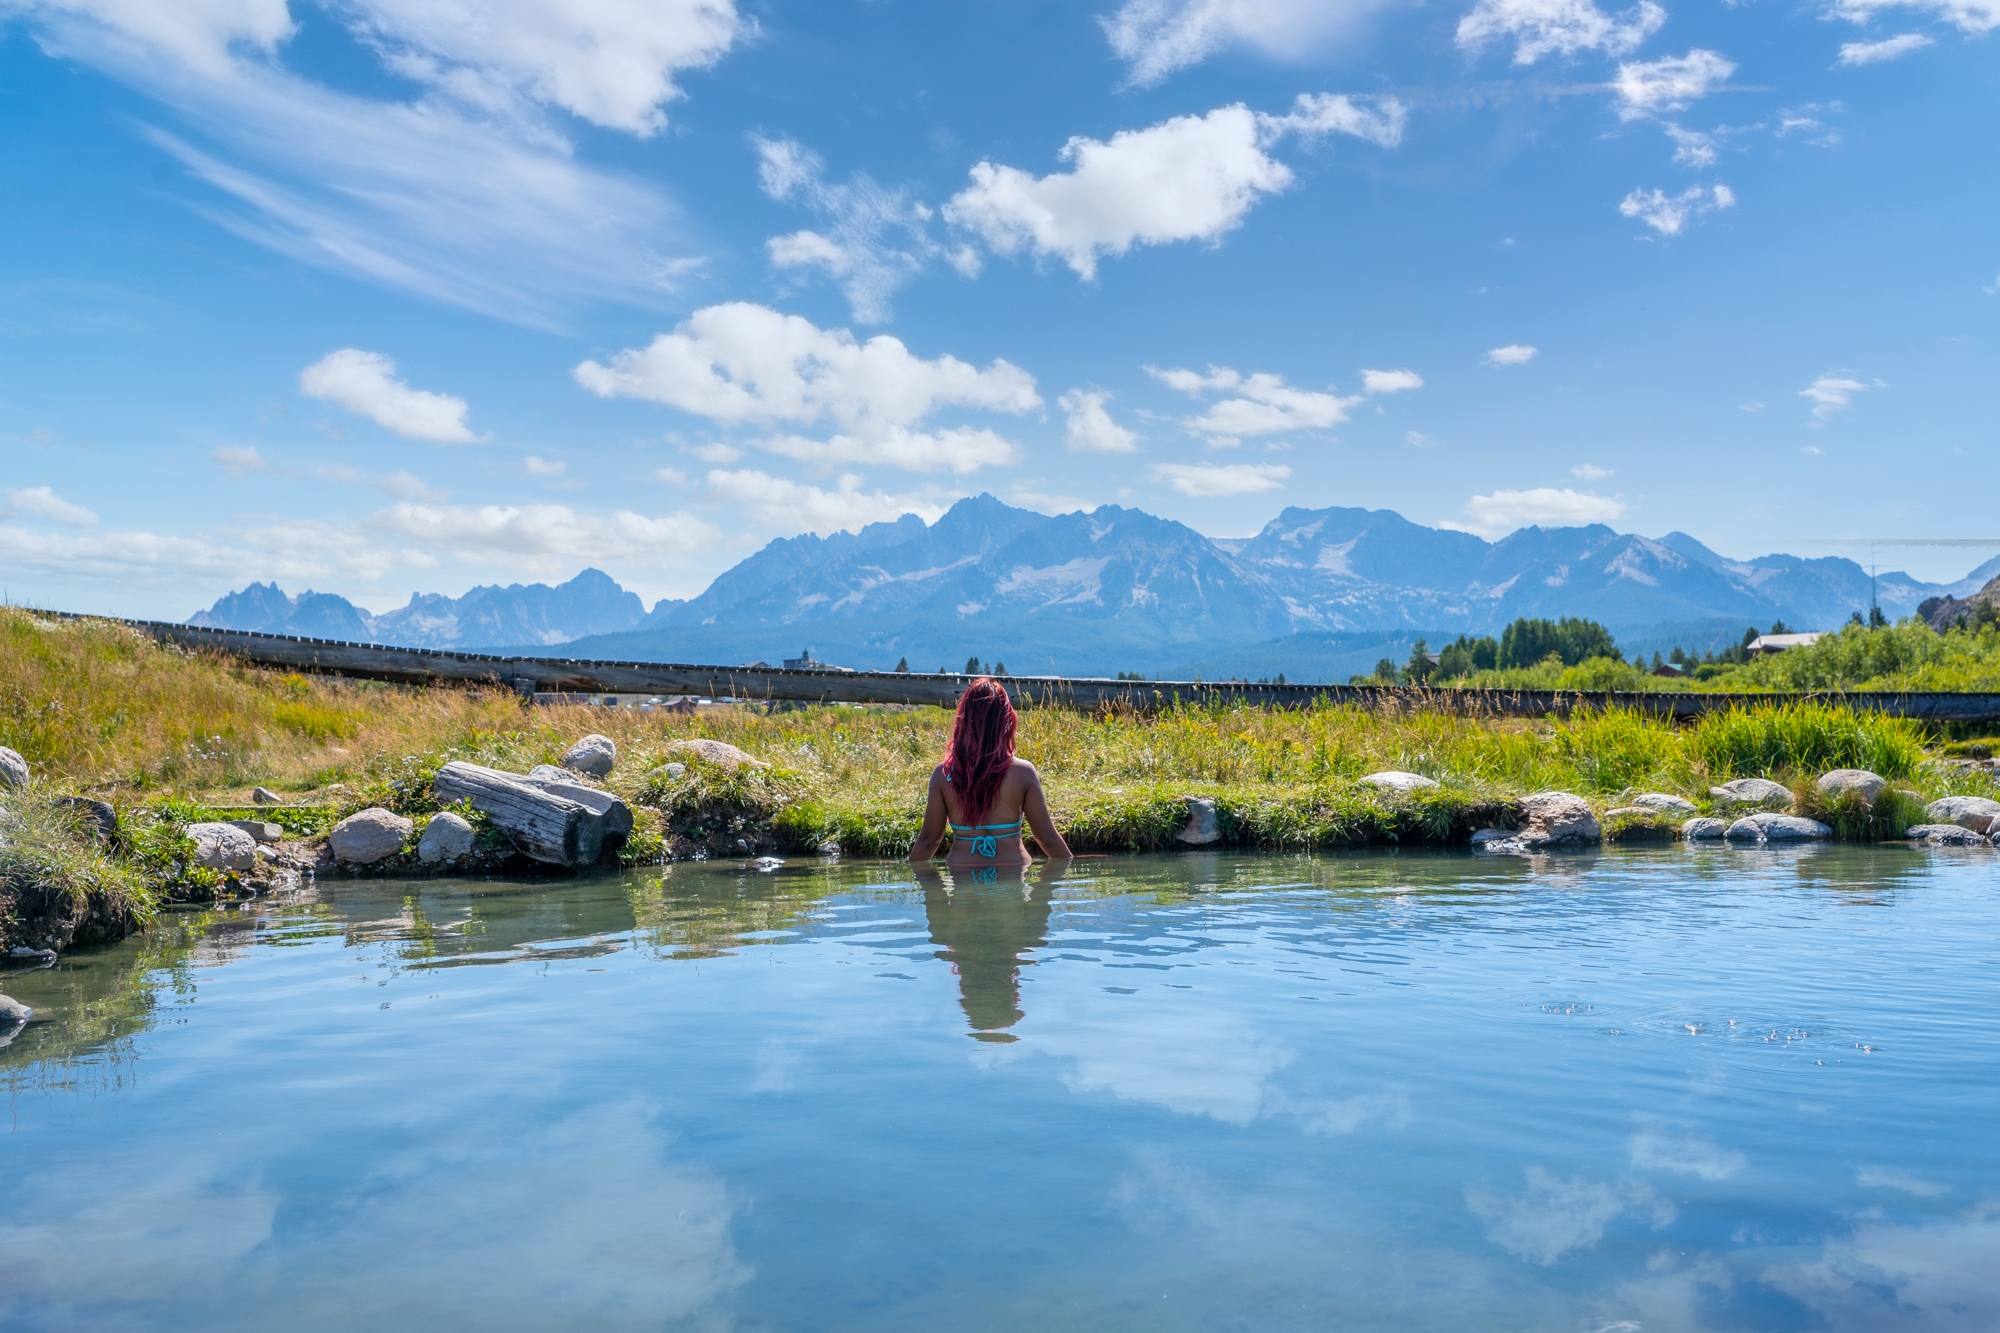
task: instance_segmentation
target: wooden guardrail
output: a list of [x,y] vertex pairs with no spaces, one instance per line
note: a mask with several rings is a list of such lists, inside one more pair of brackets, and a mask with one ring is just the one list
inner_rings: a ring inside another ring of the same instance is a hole
[[[721,699],[826,703],[929,704],[951,707],[971,677],[960,674],[824,671],[498,655],[361,644],[147,621],[122,621],[164,643],[228,654],[255,665],[401,683],[486,683],[506,686],[524,694],[559,692],[677,695]],[[1097,678],[1013,676],[1002,679],[1019,703],[1090,710],[1128,708],[1144,712],[1175,705],[1229,702],[1278,707],[1309,707],[1319,701],[1388,703],[1494,716],[1564,716],[1580,710],[1624,708],[1688,719],[1735,706],[1811,699],[1923,721],[1978,723],[2000,721],[2000,693],[1894,692],[1739,693],[1430,689],[1367,685],[1262,684],[1238,681],[1131,681]]]

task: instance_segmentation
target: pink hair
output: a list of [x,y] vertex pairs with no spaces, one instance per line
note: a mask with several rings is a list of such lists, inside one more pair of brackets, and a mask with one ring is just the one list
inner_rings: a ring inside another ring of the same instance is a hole
[[1017,715],[1006,691],[991,678],[979,677],[966,688],[958,703],[944,762],[945,775],[957,791],[967,825],[983,824],[1014,757]]

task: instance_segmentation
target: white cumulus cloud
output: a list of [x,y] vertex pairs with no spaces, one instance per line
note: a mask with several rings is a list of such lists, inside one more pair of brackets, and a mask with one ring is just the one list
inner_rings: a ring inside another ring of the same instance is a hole
[[1456,27],[1456,41],[1461,48],[1474,52],[1496,40],[1511,39],[1515,42],[1514,63],[1528,66],[1548,55],[1570,56],[1588,50],[1615,56],[1630,53],[1665,23],[1666,11],[1653,0],[1643,0],[1635,7],[1615,17],[1602,12],[1591,0],[1480,0]]
[[1126,0],[1114,14],[1101,20],[1113,50],[1129,66],[1131,84],[1142,87],[1155,85],[1174,73],[1197,64],[1229,46],[1245,45],[1273,58],[1292,59],[1383,6],[1384,0]]
[[1907,9],[1931,14],[1969,34],[1982,34],[2000,27],[2000,0],[1835,0],[1832,11],[1840,17],[1859,23],[1866,22],[1879,15],[1894,9]]
[[1267,492],[1281,487],[1291,477],[1291,468],[1281,465],[1254,465],[1250,464],[1220,465],[1204,463],[1196,465],[1176,464],[1156,464],[1151,471],[1156,478],[1167,482],[1178,492],[1193,497],[1220,497]]
[[1526,490],[1498,490],[1490,494],[1473,496],[1464,506],[1465,522],[1440,525],[1494,538],[1527,525],[1571,526],[1613,522],[1627,513],[1627,506],[1618,499],[1572,490],[1545,487]]
[[1057,403],[1066,412],[1067,446],[1072,452],[1129,453],[1136,451],[1137,437],[1135,433],[1117,423],[1109,414],[1106,404],[1111,395],[1106,392],[1075,390],[1061,396]]
[[1851,406],[1854,396],[1872,389],[1888,387],[1882,380],[1862,381],[1843,371],[1830,371],[1818,377],[1806,388],[1799,392],[1814,403],[1812,414],[1820,420],[1826,420]]
[[1518,344],[1511,344],[1490,349],[1482,358],[1484,364],[1498,367],[1524,365],[1533,360],[1538,354],[1538,349],[1533,346]]
[[733,471],[711,470],[706,477],[709,491],[718,499],[741,504],[759,525],[789,533],[805,530],[824,534],[839,530],[856,530],[872,522],[895,520],[905,513],[914,513],[933,523],[957,496],[917,495],[896,496],[879,491],[863,492],[861,477],[849,473],[839,477],[832,491],[753,470]]
[[9,489],[6,494],[10,509],[16,513],[36,515],[70,527],[84,529],[97,527],[100,518],[94,511],[61,499],[49,485],[31,488]]
[[1424,382],[1421,376],[1415,372],[1407,369],[1385,370],[1363,369],[1362,373],[1364,393],[1370,395],[1386,394],[1413,390],[1423,387]]
[[1266,151],[1284,137],[1345,133],[1390,147],[1400,140],[1406,111],[1395,99],[1357,99],[1334,94],[1299,97],[1292,111],[1280,116],[1261,115],[1240,104],[1218,108],[1202,116],[1179,116],[1148,128],[1118,132],[1108,142],[1075,136],[1057,154],[1070,169],[1039,177],[1014,167],[983,161],[971,168],[971,184],[945,204],[943,216],[1001,254],[1029,253],[1062,259],[1082,278],[1093,279],[1100,258],[1126,254],[1133,246],[1216,240],[1237,227],[1259,199],[1289,187],[1293,171]]
[[1696,48],[1681,56],[1621,64],[1612,85],[1621,102],[1619,113],[1622,120],[1640,119],[1683,109],[1727,80],[1736,70],[1735,64],[1713,51]]
[[1294,388],[1276,374],[1256,373],[1245,376],[1230,368],[1211,366],[1208,372],[1147,367],[1148,373],[1169,386],[1190,395],[1225,394],[1201,414],[1183,419],[1183,425],[1219,446],[1230,447],[1245,438],[1296,430],[1324,429],[1348,420],[1348,413],[1363,398]]
[[1633,190],[1618,204],[1619,212],[1625,217],[1639,219],[1662,235],[1671,236],[1679,235],[1689,223],[1707,214],[1734,206],[1737,198],[1728,186],[1719,184],[1712,187],[1692,187],[1676,195],[1669,195],[1661,189]]
[[1935,44],[1932,38],[1924,34],[1908,33],[1876,41],[1844,43],[1840,48],[1838,64],[1845,66],[1858,66],[1892,60]]
[[402,437],[442,443],[469,443],[479,440],[464,423],[469,404],[455,396],[414,389],[395,377],[395,362],[381,354],[348,347],[331,353],[299,373],[299,389],[304,395],[332,403],[347,411],[367,418]]
[[[573,372],[583,386],[602,397],[633,397],[659,402],[721,423],[808,426],[829,420],[840,429],[836,438],[820,446],[822,461],[881,462],[930,470],[940,465],[934,452],[952,433],[922,435],[913,428],[941,407],[961,407],[1020,414],[1042,405],[1031,375],[1001,359],[982,369],[945,354],[930,360],[914,355],[899,339],[882,334],[861,343],[845,329],[821,329],[803,318],[749,303],[731,303],[700,309],[673,332],[658,335],[646,348],[620,351],[605,363],[585,361]],[[980,464],[997,461],[1001,440],[987,431],[958,438],[960,443],[979,452]]]

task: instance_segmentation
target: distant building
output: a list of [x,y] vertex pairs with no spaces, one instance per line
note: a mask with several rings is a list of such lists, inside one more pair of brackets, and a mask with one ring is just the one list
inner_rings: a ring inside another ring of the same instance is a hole
[[853,669],[827,663],[816,658],[808,647],[799,657],[783,659],[783,667],[788,670],[824,671],[852,673]]
[[1678,678],[1683,676],[1687,673],[1682,666],[1671,662],[1667,662],[1651,669],[1651,674],[1657,677]]
[[1770,655],[1793,648],[1813,646],[1823,635],[1819,632],[1790,634],[1768,634],[1759,636],[1746,646],[1748,653],[1753,656]]

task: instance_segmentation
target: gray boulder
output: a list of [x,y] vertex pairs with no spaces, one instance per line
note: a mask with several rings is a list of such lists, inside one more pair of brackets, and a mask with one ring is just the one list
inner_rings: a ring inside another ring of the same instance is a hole
[[1849,769],[1838,769],[1824,774],[1816,782],[1816,789],[1823,797],[1836,798],[1851,792],[1859,792],[1863,800],[1872,804],[1887,785],[1884,778],[1867,770]]
[[1216,803],[1213,799],[1189,797],[1185,801],[1189,814],[1187,824],[1176,836],[1176,841],[1184,844],[1198,846],[1216,843],[1221,837]]
[[676,762],[670,762],[655,768],[647,774],[648,778],[664,778],[668,780],[677,780],[685,775],[687,767],[684,763]]
[[31,777],[31,770],[26,760],[17,751],[0,745],[0,786],[9,787],[23,787],[29,784]]
[[56,803],[68,809],[88,823],[90,831],[95,841],[108,844],[116,839],[119,829],[119,821],[114,807],[107,802],[80,796],[58,797]]
[[1789,806],[1792,800],[1791,791],[1782,784],[1763,778],[1740,778],[1710,789],[1710,795],[1716,802],[1730,806],[1746,805],[1755,806],[1782,804]]
[[31,1008],[5,995],[0,995],[0,1030],[17,1029],[27,1022],[32,1012]]
[[1602,841],[1600,824],[1586,801],[1576,795],[1564,792],[1543,792],[1522,799],[1523,826],[1514,837],[1526,847],[1592,844]]
[[1765,811],[1734,821],[1726,830],[1725,837],[1732,842],[1770,843],[1831,840],[1834,831],[1825,824],[1803,817]]
[[335,826],[328,838],[329,848],[337,860],[350,864],[365,865],[375,864],[395,856],[414,829],[414,821],[376,806],[347,817]]
[[1373,773],[1358,779],[1359,784],[1375,787],[1386,792],[1405,793],[1438,787],[1438,783],[1429,777],[1409,772],[1391,770]]
[[575,783],[580,773],[554,765],[538,764],[531,768],[527,776],[528,781],[536,783],[551,782],[568,784]]
[[1518,840],[1513,831],[1494,828],[1484,828],[1472,833],[1470,842],[1474,852],[1518,854],[1527,850]]
[[1923,824],[1906,829],[1904,836],[1909,840],[1933,846],[1988,846],[1986,837],[1977,831],[1955,824]]
[[278,794],[263,786],[256,786],[249,795],[253,804],[262,805],[276,805],[283,804],[283,800]]
[[232,826],[242,830],[260,844],[270,844],[282,841],[285,831],[281,825],[267,821],[242,819],[228,821]]
[[573,772],[601,778],[609,775],[615,766],[617,758],[617,746],[611,738],[594,733],[582,737],[568,748],[561,757],[561,766]]
[[249,834],[229,823],[214,822],[188,824],[184,831],[195,843],[195,863],[204,868],[219,871],[239,871],[251,869],[256,863],[256,842]]
[[724,742],[704,738],[678,740],[668,745],[662,753],[689,757],[731,769],[747,764],[756,767],[768,766],[735,746]]
[[1996,831],[1994,822],[2000,819],[2000,801],[1974,796],[1949,796],[1930,803],[1925,810],[1926,820],[1932,823],[1948,823],[1979,832],[1991,834]]
[[1693,816],[1699,813],[1694,803],[1680,796],[1666,793],[1645,793],[1632,798],[1631,805],[1646,808],[1665,814],[1679,816]]
[[1729,826],[1725,821],[1715,818],[1698,817],[1686,821],[1681,827],[1680,833],[1683,840],[1688,842],[1705,841],[1723,841]]
[[456,860],[468,854],[472,849],[475,835],[472,825],[460,815],[450,812],[443,812],[432,817],[418,843],[418,859],[425,864],[439,864]]

